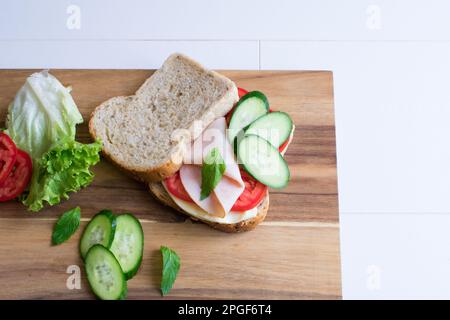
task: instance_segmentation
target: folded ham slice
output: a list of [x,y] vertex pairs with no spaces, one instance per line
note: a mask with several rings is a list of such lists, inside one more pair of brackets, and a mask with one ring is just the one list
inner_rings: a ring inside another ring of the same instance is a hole
[[[180,172],[180,176],[182,184],[193,201],[201,208],[211,215],[219,217],[224,217],[231,209],[236,201],[245,189],[245,185],[240,174],[238,165],[235,159],[232,147],[226,137],[226,121],[224,116],[213,121],[204,131],[200,137],[195,140],[185,154]],[[201,171],[203,160],[212,148],[217,148],[225,162],[226,169],[222,178],[216,187],[206,199],[200,200],[202,176],[201,178]]]

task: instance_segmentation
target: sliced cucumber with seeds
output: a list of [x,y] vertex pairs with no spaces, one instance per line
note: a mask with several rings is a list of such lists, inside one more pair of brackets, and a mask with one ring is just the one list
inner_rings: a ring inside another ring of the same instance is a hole
[[144,237],[142,227],[139,221],[132,214],[124,214],[116,217],[116,227],[114,239],[110,249],[117,259],[118,260],[127,279],[131,279],[137,272],[141,264],[143,253],[143,247]]
[[228,136],[230,143],[234,143],[237,136],[241,130],[243,130],[254,121],[260,117],[268,113],[269,109],[269,104],[266,96],[262,93],[258,91],[252,91],[243,96],[239,101],[236,106],[233,112],[230,122],[228,130]]
[[238,146],[238,159],[248,173],[260,182],[270,187],[278,189],[285,187],[288,183],[290,178],[290,172],[287,164],[277,148],[275,147],[266,140],[256,135],[246,135],[240,142]]
[[127,292],[127,285],[125,276],[121,268],[119,263],[113,254],[106,248],[99,244],[96,244],[89,249],[86,255],[85,264],[85,268],[88,281],[92,290],[97,297],[104,300],[116,300],[125,299]]
[[281,146],[289,137],[291,133],[293,126],[293,122],[290,116],[287,113],[278,111],[269,113],[259,118],[252,123],[245,132],[246,135],[252,134],[257,135],[270,142],[273,146],[277,148]]
[[80,253],[83,259],[84,259],[88,251],[92,246],[96,244],[100,244],[109,249],[113,241],[116,227],[116,219],[110,210],[101,210],[98,214],[94,216],[86,227],[81,238],[80,243]]

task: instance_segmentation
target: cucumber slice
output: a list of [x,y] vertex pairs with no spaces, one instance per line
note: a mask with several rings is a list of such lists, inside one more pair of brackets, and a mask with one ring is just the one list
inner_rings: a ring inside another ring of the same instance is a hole
[[239,101],[236,106],[233,112],[230,122],[228,130],[228,136],[230,143],[234,143],[236,138],[240,131],[246,128],[247,126],[260,117],[268,113],[269,109],[269,104],[266,96],[262,93],[258,91],[252,91],[243,96]]
[[144,236],[141,224],[132,214],[124,214],[117,217],[116,220],[117,224],[114,239],[110,249],[119,262],[127,280],[132,278],[137,272],[140,266],[142,260]]
[[92,246],[96,244],[100,244],[109,249],[113,241],[116,227],[116,219],[110,210],[101,210],[98,214],[94,216],[85,228],[85,229],[80,240],[80,253],[83,259],[84,259],[88,251]]
[[113,254],[106,248],[99,244],[96,244],[90,248],[86,255],[85,264],[85,268],[89,284],[92,290],[97,297],[103,300],[118,300],[125,299],[127,292],[127,285],[125,276],[121,268],[119,263]]
[[241,141],[238,146],[238,157],[239,161],[247,172],[257,180],[262,183],[272,188],[280,189],[284,187],[288,184],[290,177],[290,172],[287,164],[277,148],[276,148],[266,140],[256,135],[246,135]]
[[245,132],[246,136],[252,134],[257,135],[266,140],[270,142],[273,146],[277,148],[281,146],[289,137],[291,133],[293,126],[293,121],[287,113],[283,112],[271,112],[259,118],[252,123]]

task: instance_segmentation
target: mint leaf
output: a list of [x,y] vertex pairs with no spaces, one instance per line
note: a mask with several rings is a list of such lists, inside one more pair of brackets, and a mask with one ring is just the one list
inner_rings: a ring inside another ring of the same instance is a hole
[[203,200],[208,197],[220,181],[226,169],[226,167],[223,159],[218,148],[214,148],[206,155],[202,169],[202,179],[200,200]]
[[80,224],[80,207],[75,208],[70,210],[66,212],[59,218],[54,227],[52,237],[52,241],[53,245],[57,245],[62,243],[69,239],[75,232],[78,228]]
[[167,295],[171,289],[174,283],[180,268],[180,259],[176,252],[169,248],[162,245],[160,249],[163,257],[163,264],[162,275],[161,286],[162,296]]

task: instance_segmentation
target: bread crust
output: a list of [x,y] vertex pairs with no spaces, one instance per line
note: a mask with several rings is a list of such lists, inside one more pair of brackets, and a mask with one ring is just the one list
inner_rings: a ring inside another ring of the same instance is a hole
[[210,226],[215,229],[225,232],[230,233],[235,233],[253,230],[258,224],[264,220],[268,211],[269,207],[269,192],[259,205],[257,215],[253,218],[236,223],[232,224],[225,224],[212,222],[200,219],[192,216],[179,207],[172,199],[160,182],[156,183],[149,183],[148,185],[150,193],[158,200],[165,205],[170,207],[188,216],[192,220],[196,221],[200,221]]
[[[108,151],[104,146],[101,151],[105,158],[109,160],[119,168],[138,180],[145,183],[161,181],[177,172],[180,168],[182,164],[181,160],[183,156],[183,152],[184,148],[180,147],[170,158],[167,162],[159,166],[155,167],[140,168],[123,162]],[[178,53],[174,53],[166,61],[173,59],[185,59],[194,67],[203,70],[224,81],[226,84],[227,89],[221,98],[213,104],[210,108],[212,112],[207,114],[201,119],[204,127],[203,129],[218,117],[223,116],[234,106],[238,99],[237,88],[231,80],[213,71],[207,70],[198,63],[188,57]],[[129,102],[148,84],[153,75],[142,84],[133,96],[124,96],[114,97],[104,102],[95,108],[91,115],[89,123],[89,131],[92,138],[96,140],[101,138],[97,134],[94,121],[96,113],[100,111],[115,102],[122,100]],[[192,141],[202,132],[194,132],[193,126],[187,129],[191,132]],[[175,162],[173,159],[179,160]]]

